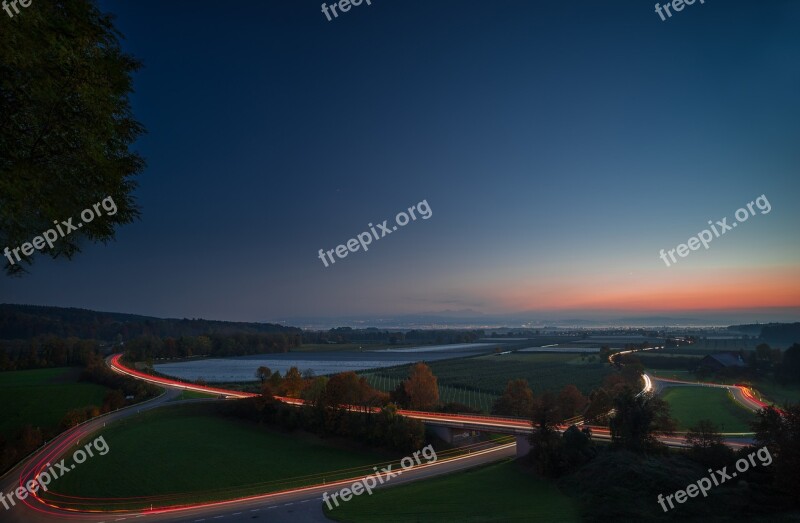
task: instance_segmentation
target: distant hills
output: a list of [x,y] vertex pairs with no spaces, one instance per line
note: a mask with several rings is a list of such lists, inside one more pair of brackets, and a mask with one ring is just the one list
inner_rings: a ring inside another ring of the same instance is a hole
[[482,314],[469,309],[465,310],[379,316],[297,317],[281,318],[280,322],[311,329],[322,330],[344,326],[355,328],[374,328],[394,330],[425,329],[474,329],[521,328],[549,330],[567,329],[628,327],[641,328],[726,327],[730,325],[762,321],[754,335],[760,334],[760,327],[769,322],[791,322],[800,317],[800,308],[784,308],[758,312],[724,311],[698,312],[691,316],[683,315],[645,315],[635,316],[617,311],[607,311],[602,316],[595,311],[586,311],[579,316],[559,316],[537,312],[529,312],[502,314]]
[[756,336],[768,342],[788,344],[794,343],[800,341],[800,321],[793,323],[778,323],[737,325],[729,327],[729,330],[741,332]]
[[281,333],[301,333],[299,328],[267,323],[252,323],[219,321],[198,319],[165,319],[131,314],[100,312],[83,309],[9,304],[0,304],[0,340],[22,340],[44,335],[113,341],[125,341],[144,335],[171,337],[211,335]]
[[[300,334],[302,329],[274,323],[234,322],[197,319],[166,319],[133,314],[101,312],[84,309],[10,304],[0,304],[0,340],[25,340],[44,335],[113,341],[126,341],[142,336],[172,337],[244,334]],[[481,315],[470,310],[462,310],[426,315],[407,315],[383,319],[318,318],[306,323],[307,327],[324,330],[334,327],[350,326],[361,329],[375,328],[403,331],[425,329],[499,328],[505,325],[524,325],[528,328],[537,328],[530,319],[516,318],[507,322],[496,316]],[[609,321],[578,319],[540,321],[550,329],[587,328],[615,325],[638,326],[691,326],[700,323],[691,319],[660,316],[624,318]],[[750,323],[729,326],[729,330],[777,343],[793,343],[800,340],[800,322],[790,323]],[[291,323],[304,325],[299,318]]]

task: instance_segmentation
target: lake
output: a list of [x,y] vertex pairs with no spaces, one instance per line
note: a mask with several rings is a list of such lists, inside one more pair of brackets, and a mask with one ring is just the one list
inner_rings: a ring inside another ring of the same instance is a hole
[[332,374],[349,371],[357,371],[408,364],[423,361],[427,362],[453,358],[457,358],[492,352],[497,344],[475,343],[438,346],[429,346],[394,349],[336,352],[296,352],[254,355],[229,358],[219,358],[159,364],[155,364],[155,370],[160,373],[184,380],[193,381],[201,379],[207,382],[234,382],[257,381],[255,374],[258,367],[266,365],[272,372],[280,371],[283,376],[290,367],[295,366],[302,372],[311,369],[317,375]]

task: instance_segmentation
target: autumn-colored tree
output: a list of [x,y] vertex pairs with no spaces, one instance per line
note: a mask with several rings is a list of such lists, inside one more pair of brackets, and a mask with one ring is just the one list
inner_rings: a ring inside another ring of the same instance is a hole
[[561,419],[568,419],[582,414],[588,403],[587,399],[574,384],[569,384],[562,389],[557,399]]
[[124,407],[126,403],[125,396],[121,390],[115,389],[107,393],[104,398],[102,410],[104,412],[111,412]]
[[503,395],[496,400],[492,409],[493,413],[501,415],[527,418],[531,416],[534,403],[534,397],[526,379],[515,379],[508,382]]
[[298,367],[291,367],[287,372],[283,380],[283,386],[285,393],[288,397],[296,398],[300,397],[300,394],[304,386],[304,381]]
[[353,372],[351,371],[333,375],[328,381],[326,388],[326,399],[329,405],[344,408],[362,404],[362,392],[363,388],[361,382],[363,379]]
[[404,384],[406,392],[410,399],[410,407],[413,409],[422,410],[433,409],[438,405],[439,401],[438,380],[429,367],[424,363],[418,361],[411,369],[409,377]]
[[324,407],[327,399],[326,392],[327,384],[330,378],[323,376],[312,378],[304,389],[301,395],[302,399],[306,400],[308,405],[316,407]]

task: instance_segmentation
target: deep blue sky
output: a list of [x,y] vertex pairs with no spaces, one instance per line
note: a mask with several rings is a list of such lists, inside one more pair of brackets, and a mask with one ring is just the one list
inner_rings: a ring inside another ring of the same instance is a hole
[[[301,316],[375,315],[465,309],[491,313],[531,310],[563,315],[606,310],[643,312],[800,305],[800,249],[798,245],[800,165],[800,3],[794,0],[697,2],[663,23],[648,1],[372,0],[328,23],[318,1],[101,1],[102,9],[115,13],[127,50],[145,62],[135,81],[134,112],[149,132],[136,146],[149,162],[136,194],[143,211],[142,220],[119,230],[114,244],[87,247],[72,263],[37,259],[29,277],[0,280],[0,301],[68,306],[167,316],[262,321]],[[764,193],[773,208],[668,269],[658,257],[659,249],[670,249]],[[317,254],[319,248],[330,249],[425,198],[434,216],[414,223],[325,269]]]

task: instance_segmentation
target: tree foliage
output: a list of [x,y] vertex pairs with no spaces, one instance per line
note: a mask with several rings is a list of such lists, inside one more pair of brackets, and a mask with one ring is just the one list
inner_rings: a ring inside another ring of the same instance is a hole
[[710,420],[705,419],[699,421],[697,424],[690,428],[685,437],[686,443],[690,445],[689,456],[696,461],[703,464],[708,467],[722,467],[733,461],[734,455],[734,451],[725,445],[719,427]]
[[610,420],[612,443],[616,448],[622,448],[636,452],[642,452],[663,448],[655,437],[656,433],[669,433],[674,431],[675,425],[670,416],[669,404],[660,397],[646,394],[638,394],[630,388],[625,388],[614,400],[614,413]]
[[509,381],[503,394],[495,402],[492,409],[494,414],[524,418],[528,418],[532,415],[534,403],[534,397],[526,379],[516,379]]
[[[36,4],[11,20],[5,19],[0,34],[0,210],[0,245],[13,247],[28,242],[53,226],[53,220],[67,220],[107,197],[112,197],[118,209],[115,215],[106,215],[61,238],[45,251],[49,256],[70,258],[79,251],[81,240],[104,243],[114,239],[117,227],[131,222],[140,215],[132,194],[135,187],[134,177],[144,170],[144,159],[130,147],[144,131],[143,126],[133,118],[128,96],[132,91],[132,76],[142,64],[120,49],[121,34],[115,29],[111,15],[103,14],[91,0],[53,0]],[[24,265],[6,262],[5,267],[8,274],[24,273]],[[24,257],[23,261],[30,266],[33,257]]]
[[800,404],[794,404],[785,407],[782,413],[773,407],[768,407],[759,411],[757,421],[752,425],[756,433],[755,439],[758,447],[767,447],[774,460],[773,467],[775,471],[775,483],[778,488],[787,494],[795,505],[800,505],[800,452]]
[[410,399],[410,406],[412,409],[425,410],[432,410],[438,405],[439,401],[438,380],[429,367],[425,363],[419,362],[414,365],[411,369],[409,377],[405,382],[404,386],[407,394]]

